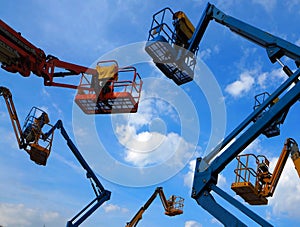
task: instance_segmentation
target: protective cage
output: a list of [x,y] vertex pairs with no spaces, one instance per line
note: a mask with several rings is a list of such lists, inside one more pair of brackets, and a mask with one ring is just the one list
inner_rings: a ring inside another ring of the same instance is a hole
[[170,197],[168,201],[167,202],[171,205],[167,208],[169,209],[165,211],[165,215],[172,216],[174,216],[179,215],[183,213],[184,202],[184,198],[183,198],[179,196],[174,196],[174,195]]
[[[262,134],[263,134],[268,138],[274,137],[280,135],[280,125],[283,124],[289,110],[288,108],[281,116],[265,128]],[[267,99],[271,95],[267,92],[264,92],[255,96],[255,103],[253,109],[255,110],[261,106]],[[255,119],[254,118],[254,122],[258,120],[258,118],[262,117],[262,115],[266,113],[275,103],[279,101],[279,98],[277,98],[272,101],[272,102],[267,108],[263,110],[259,116]]]
[[[244,199],[248,203],[251,205],[265,205],[269,202],[264,196],[260,195],[260,190],[261,192],[263,186],[260,181],[259,177],[263,172],[268,170],[269,166],[269,161],[265,156],[261,155],[248,154],[244,154],[236,157],[238,162],[237,167],[234,171],[236,175],[235,183],[232,183],[231,188],[238,195]],[[251,168],[254,164],[258,167],[255,169]]]
[[20,140],[23,147],[29,154],[32,161],[39,165],[46,165],[48,157],[49,157],[51,150],[53,138],[53,133],[46,139],[43,138],[42,128],[52,128],[52,125],[49,124],[49,120],[48,116],[46,112],[36,107],[32,107],[32,108],[26,118],[23,126],[22,133]]
[[[194,31],[194,28],[187,29],[185,28],[192,27],[191,23],[187,23],[188,19],[185,17],[177,23],[173,18],[178,18],[174,12],[169,8],[165,8],[153,15],[153,18],[150,30],[149,31],[148,41],[145,47],[146,52],[152,57],[153,61],[156,65],[166,76],[174,81],[177,85],[181,85],[188,82],[192,81],[194,76],[194,71],[196,63],[197,50],[193,53],[184,48],[188,48],[188,41],[186,41],[187,37],[184,36],[185,30]],[[167,24],[173,24],[174,28],[173,29]],[[191,32],[189,32],[188,38],[192,38],[190,36]],[[179,13],[183,14],[182,12]]]
[[140,75],[137,73],[136,68],[131,66],[127,67],[119,68],[116,61],[110,60],[112,61],[102,61],[97,63],[98,70],[104,69],[108,71],[99,71],[99,74],[115,74],[111,77],[106,75],[102,82],[93,75],[83,74],[82,75],[75,99],[76,104],[87,114],[101,114],[124,113],[133,113],[137,112],[142,86],[142,81]]

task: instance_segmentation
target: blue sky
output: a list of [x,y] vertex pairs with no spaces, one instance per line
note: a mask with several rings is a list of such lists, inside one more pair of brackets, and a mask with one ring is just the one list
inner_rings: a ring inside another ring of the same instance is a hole
[[[198,22],[207,2],[203,1],[141,1],[134,0],[112,1],[2,1],[0,11],[1,19],[38,47],[62,60],[90,67],[98,59],[116,58],[121,65],[134,64],[144,81],[144,89],[138,113],[129,115],[119,115],[85,116],[74,104],[75,90],[53,87],[44,87],[42,79],[34,75],[27,78],[1,70],[1,86],[6,86],[11,90],[21,124],[32,106],[40,107],[47,111],[53,124],[61,118],[72,139],[76,142],[82,154],[95,170],[104,187],[112,192],[112,198],[98,209],[82,226],[124,226],[147,200],[157,186],[162,186],[167,197],[173,194],[185,197],[184,214],[176,217],[166,217],[158,197],[144,214],[139,226],[176,226],[181,227],[222,226],[214,218],[200,207],[190,196],[195,158],[204,155],[225,135],[235,128],[252,110],[255,95],[265,91],[271,93],[286,79],[278,64],[271,64],[264,49],[238,36],[219,24],[211,22],[200,45],[197,80],[179,87],[165,77],[151,63],[141,48],[148,36],[152,15],[159,10],[168,6],[175,11],[180,10],[185,12],[195,26]],[[31,162],[27,154],[18,148],[3,100],[1,105],[0,142],[0,225],[11,227],[18,226],[62,226],[93,198],[93,192],[83,170],[72,155],[60,134],[55,134],[53,148],[46,167],[38,166]],[[258,0],[242,1],[210,1],[226,13],[300,46],[299,29],[300,1]],[[275,226],[299,226],[300,183],[290,159],[273,197],[265,207],[250,207]],[[260,136],[247,148],[248,152],[266,155],[274,166],[286,138],[290,137],[300,141],[298,130],[300,108],[297,102],[291,109],[281,130],[281,135],[270,139]],[[230,186],[234,179],[233,171],[236,165],[233,160],[220,175],[218,185],[233,196]],[[255,225],[229,205],[220,201],[226,207],[249,225]],[[62,80],[68,83],[79,83],[79,77]],[[282,59],[294,70],[296,66],[288,59]]]

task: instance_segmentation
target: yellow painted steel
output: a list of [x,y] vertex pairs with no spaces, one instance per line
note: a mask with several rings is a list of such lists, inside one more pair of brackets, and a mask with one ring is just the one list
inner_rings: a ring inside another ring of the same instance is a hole
[[116,65],[104,66],[100,66],[98,65],[97,64],[96,69],[98,73],[98,79],[102,80],[103,79],[112,79],[117,80],[118,78],[117,79],[118,67]]
[[295,152],[292,156],[292,159],[294,163],[296,171],[297,171],[299,178],[300,176],[300,154],[299,152]]
[[184,12],[180,11],[179,11],[174,14],[174,16],[177,20],[178,18],[179,23],[179,27],[180,29],[187,37],[189,39],[191,38],[194,32],[195,28]]

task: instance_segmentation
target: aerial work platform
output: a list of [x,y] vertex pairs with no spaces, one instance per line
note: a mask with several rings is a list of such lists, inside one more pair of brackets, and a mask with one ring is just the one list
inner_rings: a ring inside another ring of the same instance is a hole
[[[300,178],[299,168],[300,158],[300,154],[299,150],[298,145],[294,139],[288,138],[285,142],[284,146],[281,153],[276,165],[272,173],[270,172],[269,167],[269,161],[264,155],[244,154],[237,156],[236,158],[238,162],[237,167],[234,171],[236,175],[235,182],[231,184],[231,189],[238,195],[251,205],[264,205],[268,204],[267,197],[272,197],[273,195],[288,158],[290,156],[294,163],[296,169]],[[255,166],[255,169],[254,169],[250,166]]]
[[[174,81],[178,86],[193,80],[196,61],[196,53],[193,53],[187,50],[189,44],[189,40],[192,36],[195,29],[194,27],[185,14],[181,10],[175,13],[169,8],[165,8],[153,15],[153,19],[149,33],[148,41],[145,47],[146,52],[151,56],[155,64],[166,76]],[[172,22],[168,23],[167,18],[172,18]],[[171,23],[173,24],[173,28],[167,25]]]
[[142,83],[141,78],[134,67],[127,67],[119,68],[116,61],[103,61],[97,63],[96,69],[98,73],[97,75],[82,75],[75,99],[76,104],[87,114],[100,114],[123,113],[133,113],[137,112],[139,102],[141,93]]

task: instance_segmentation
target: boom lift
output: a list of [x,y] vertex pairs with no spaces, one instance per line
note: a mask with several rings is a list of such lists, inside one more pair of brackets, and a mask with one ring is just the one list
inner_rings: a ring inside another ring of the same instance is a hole
[[[19,73],[25,77],[30,76],[31,72],[38,76],[44,78],[44,86],[54,86],[74,89],[78,89],[78,94],[74,100],[84,112],[88,114],[128,113],[129,112],[133,113],[137,111],[142,86],[142,82],[141,78],[134,67],[119,68],[115,61],[107,61],[114,65],[116,70],[115,74],[119,77],[108,78],[111,68],[106,65],[97,65],[96,69],[82,66],[62,61],[51,55],[46,55],[43,50],[35,46],[23,37],[21,33],[17,32],[5,23],[4,21],[0,20],[0,57],[1,67],[8,72]],[[79,85],[54,82],[54,78],[60,78],[68,76],[76,76],[81,74],[81,81]],[[91,83],[91,77],[101,80],[106,80],[110,88],[108,92],[99,91],[99,85]],[[107,78],[102,78],[104,74]],[[95,94],[99,95],[95,98]],[[106,93],[104,96],[102,93]]]
[[[290,154],[290,156],[294,163],[296,170],[300,178],[300,154],[299,150],[298,145],[294,139],[288,138],[285,143],[280,156],[274,169],[272,174],[269,169],[269,161],[264,155],[244,154],[237,156],[236,158],[238,162],[237,167],[235,170],[236,178],[235,182],[231,185],[231,189],[236,192],[236,194],[242,197],[245,201],[251,205],[266,205],[268,202],[267,197],[272,197],[274,193],[285,165]],[[252,168],[252,164],[253,160],[256,163],[256,169]]]
[[[218,174],[241,152],[253,141],[260,135],[266,132],[269,127],[283,123],[279,119],[284,119],[291,106],[300,98],[300,83],[297,83],[300,75],[300,48],[293,44],[250,25],[227,15],[213,5],[208,3],[200,20],[191,37],[188,41],[181,41],[183,47],[188,49],[180,49],[175,44],[176,39],[180,42],[178,30],[172,29],[164,22],[166,13],[171,11],[171,15],[175,19],[173,23],[177,26],[176,22],[184,17],[176,18],[175,14],[168,8],[163,9],[154,15],[152,25],[149,34],[148,42],[145,48],[161,71],[168,77],[174,80],[176,84],[180,85],[192,80],[193,70],[195,63],[195,56],[197,52],[199,44],[210,21],[214,20],[219,23],[226,26],[232,31],[245,38],[266,49],[268,57],[272,63],[278,62],[282,67],[284,72],[289,76],[286,81],[261,103],[256,107],[252,113],[206,156],[197,158],[192,191],[192,196],[197,202],[201,206],[222,223],[226,226],[247,226],[240,220],[216,202],[211,193],[213,191],[232,205],[236,207],[254,221],[263,226],[273,226],[243,204],[217,186]],[[285,56],[292,59],[296,64],[297,70],[294,72],[287,66],[283,64],[279,59]],[[296,84],[290,90],[289,87],[293,84]],[[183,25],[182,31],[186,30]],[[158,15],[162,16],[158,20]],[[222,149],[226,149],[221,154]]]
[[[68,146],[81,165],[86,171],[86,175],[89,180],[96,195],[96,198],[92,201],[67,223],[67,227],[77,227],[83,222],[99,207],[106,201],[110,199],[111,191],[105,190],[101,183],[72,141],[69,137],[65,129],[64,129],[62,121],[60,120],[53,126],[49,124],[49,118],[47,113],[37,107],[33,107],[26,118],[24,126],[22,131],[12,97],[11,91],[5,87],[0,87],[0,96],[4,97],[9,114],[20,149],[24,149],[30,156],[30,159],[37,164],[45,166],[51,150],[54,133],[55,129],[60,129],[61,134],[67,142]],[[42,130],[46,125],[49,129],[47,133],[43,133]]]
[[47,159],[49,156],[51,151],[53,136],[53,134],[49,135],[47,139],[43,141],[43,134],[42,130],[45,126],[48,127],[52,127],[49,123],[49,118],[47,114],[42,110],[36,107],[32,107],[31,111],[30,111],[25,120],[23,128],[21,127],[14,104],[11,93],[9,89],[5,87],[0,87],[0,95],[4,98],[9,115],[18,144],[20,149],[24,149],[30,156],[31,160],[40,165],[46,165]]
[[138,223],[142,218],[143,213],[145,212],[154,200],[155,199],[157,195],[159,195],[162,203],[165,210],[165,215],[172,216],[174,216],[179,215],[183,213],[183,206],[184,199],[180,197],[172,195],[169,200],[167,200],[164,194],[163,189],[162,187],[157,187],[153,194],[151,196],[145,204],[140,209],[135,215],[132,219],[131,221],[126,224],[126,227],[136,227]]
[[[181,11],[174,13],[171,9],[167,7],[154,14],[150,30],[149,31],[148,41],[145,48],[146,52],[151,56],[155,64],[166,76],[174,81],[178,86],[193,80],[196,63],[197,48],[192,52],[187,51],[190,45],[190,40],[193,36],[195,29],[193,25],[184,13]],[[169,26],[168,21],[171,17],[173,26]]]
[[[80,81],[75,99],[75,101],[80,108],[87,114],[124,113],[133,113],[137,112],[139,102],[141,93],[142,83],[141,77],[137,72],[134,66],[119,68],[118,63],[113,60],[108,61],[102,61],[98,62],[96,67],[97,75],[89,75],[83,74]],[[124,79],[121,81],[117,80],[120,76]]]
[[58,120],[57,122],[48,132],[43,135],[43,139],[46,140],[49,136],[53,134],[56,129],[60,130],[61,134],[66,141],[69,148],[72,152],[83,168],[85,169],[87,178],[90,180],[93,190],[97,198],[94,199],[77,214],[73,218],[67,222],[67,227],[77,227],[89,217],[94,211],[101,206],[104,202],[110,200],[111,192],[105,189],[93,171],[85,160],[68,135],[65,129],[61,120]]
[[[295,45],[252,26],[227,15],[213,5],[208,3],[206,8],[196,28],[192,24],[184,13],[180,11],[175,13],[169,8],[165,8],[154,14],[149,32],[148,39],[145,50],[152,58],[157,67],[169,78],[173,80],[178,86],[193,80],[194,70],[196,63],[196,57],[199,44],[210,21],[214,20],[219,23],[226,26],[231,30],[241,36],[261,46],[266,49],[268,57],[272,63],[278,62],[281,57],[286,56],[294,60],[298,68],[300,64],[299,47]],[[284,71],[290,76],[292,73],[287,66],[283,66]]]

